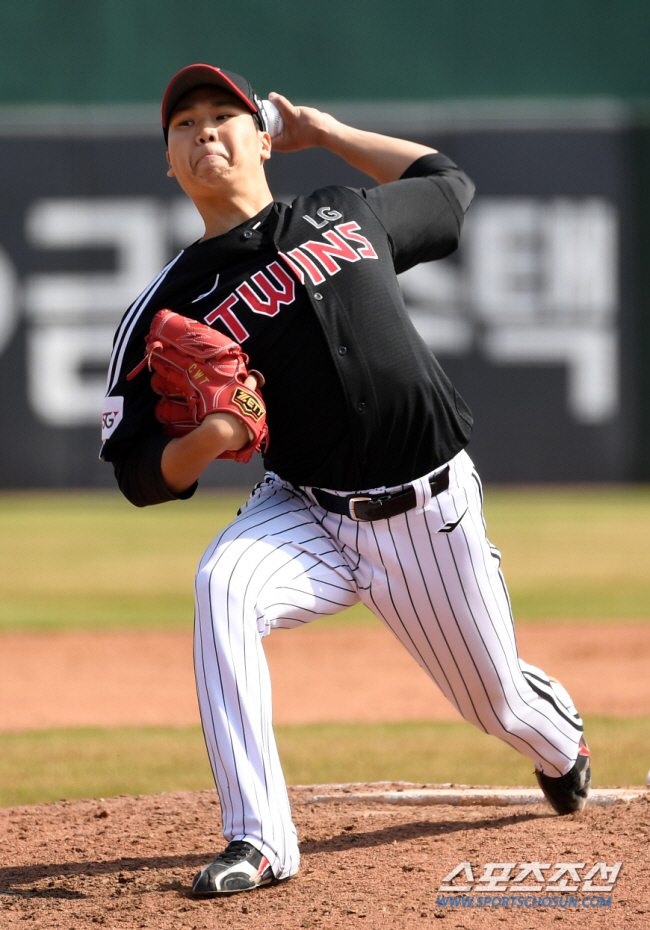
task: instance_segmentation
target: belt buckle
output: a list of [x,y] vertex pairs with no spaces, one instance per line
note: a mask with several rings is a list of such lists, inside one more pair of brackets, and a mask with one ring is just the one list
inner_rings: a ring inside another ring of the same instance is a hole
[[355,506],[357,503],[370,501],[374,498],[367,496],[361,496],[357,497],[353,497],[348,500],[348,506],[351,518],[358,522],[362,522],[362,518],[356,515]]

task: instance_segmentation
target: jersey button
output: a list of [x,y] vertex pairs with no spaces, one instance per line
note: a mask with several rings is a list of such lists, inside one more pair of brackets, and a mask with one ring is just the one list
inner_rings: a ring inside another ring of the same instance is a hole
[[366,406],[365,402],[359,402],[357,405],[357,410],[359,413],[363,413],[365,411],[366,407]]
[[347,354],[347,350],[348,351],[346,346],[343,345],[338,348],[338,351],[339,355],[343,356]]
[[253,232],[250,230],[246,230],[243,234],[243,238],[245,239],[249,239],[253,236]]
[[322,294],[319,292],[315,292],[314,295],[313,295],[316,300],[322,300],[323,298]]

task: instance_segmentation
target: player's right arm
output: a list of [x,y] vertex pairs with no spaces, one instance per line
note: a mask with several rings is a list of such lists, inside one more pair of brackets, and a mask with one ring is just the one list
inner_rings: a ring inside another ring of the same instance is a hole
[[434,148],[408,140],[354,128],[313,107],[297,107],[279,94],[270,95],[282,115],[284,126],[281,136],[273,142],[274,149],[285,153],[313,147],[323,147],[343,158],[351,165],[379,182],[379,187],[359,191],[388,233],[397,273],[403,271],[420,262],[442,258],[454,251],[458,244],[464,216],[472,201],[475,187],[470,178],[452,161]]
[[293,152],[312,147],[322,147],[338,155],[351,165],[382,184],[398,180],[415,161],[424,156],[437,154],[437,149],[408,140],[359,129],[340,122],[331,115],[312,107],[295,106],[286,98],[276,93],[269,96],[281,112],[284,126],[281,136],[273,141],[273,149],[282,152]]

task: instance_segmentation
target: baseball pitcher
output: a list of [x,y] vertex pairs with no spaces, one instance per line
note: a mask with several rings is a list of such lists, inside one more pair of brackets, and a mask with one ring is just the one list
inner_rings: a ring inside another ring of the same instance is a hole
[[[192,200],[205,223],[205,234],[170,261],[128,309],[116,333],[108,378],[102,457],[112,463],[120,489],[138,507],[193,496],[201,473],[217,457],[247,461],[259,451],[267,472],[231,525],[214,539],[200,561],[196,578],[195,666],[202,725],[221,805],[226,849],[197,874],[192,888],[195,895],[226,895],[289,879],[299,870],[299,848],[271,722],[271,686],[261,639],[274,629],[296,627],[362,602],[388,627],[466,720],[532,759],[542,790],[560,815],[583,808],[590,784],[590,761],[581,719],[564,687],[519,657],[499,552],[486,538],[481,483],[467,451],[473,416],[406,314],[396,275],[419,263],[441,259],[455,251],[474,190],[472,182],[448,157],[425,145],[351,128],[325,113],[272,94],[273,122],[246,79],[211,65],[189,65],[172,78],[163,99],[162,118],[169,173]],[[326,187],[288,203],[274,202],[263,170],[271,156],[316,146],[335,153],[378,183],[368,188]]]

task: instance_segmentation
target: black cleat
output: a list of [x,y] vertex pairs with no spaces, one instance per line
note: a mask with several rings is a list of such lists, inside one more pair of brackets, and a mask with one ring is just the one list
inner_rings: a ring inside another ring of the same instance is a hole
[[199,896],[230,895],[274,883],[275,879],[268,859],[252,845],[244,841],[232,841],[224,851],[212,862],[203,868],[193,879],[192,894]]
[[536,770],[535,774],[538,782],[546,798],[559,815],[564,815],[580,811],[585,806],[591,782],[591,775],[590,752],[584,737],[581,737],[577,759],[570,771],[559,777],[551,777]]

